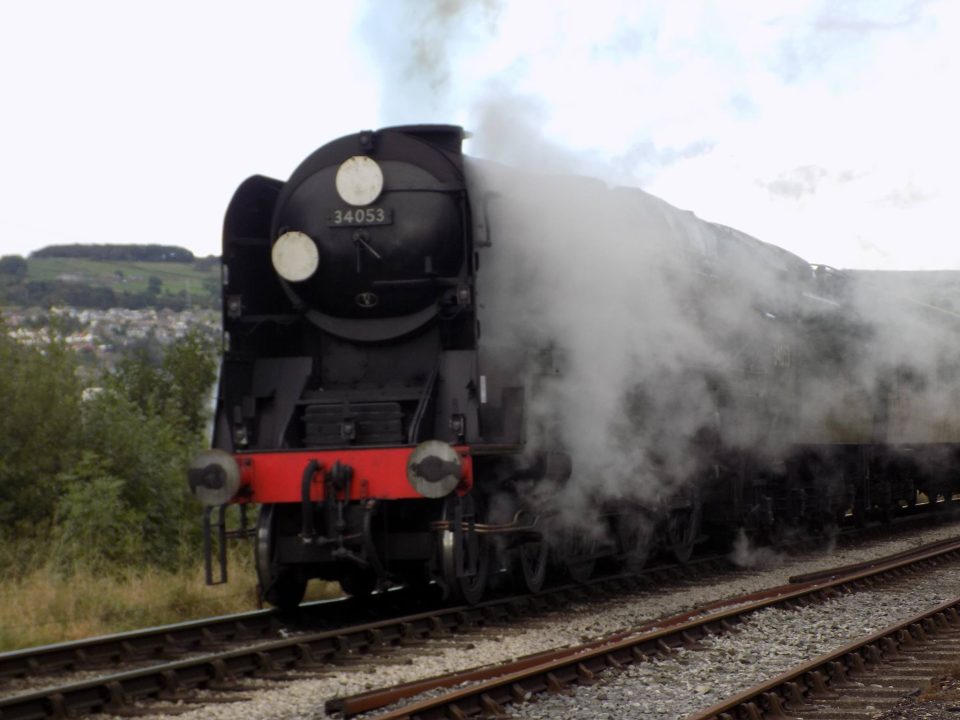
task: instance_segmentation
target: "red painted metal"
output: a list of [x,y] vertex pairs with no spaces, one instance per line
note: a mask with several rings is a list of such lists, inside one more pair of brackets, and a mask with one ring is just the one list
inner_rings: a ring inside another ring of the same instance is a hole
[[[340,449],[237,453],[235,456],[241,471],[241,491],[233,502],[282,503],[301,501],[301,484],[304,470],[311,460],[317,460],[321,467],[312,484],[311,499],[318,501],[324,499],[324,474],[338,461],[353,468],[353,480],[350,485],[350,499],[360,501],[370,498],[385,499],[422,499],[408,482],[406,469],[409,458],[415,447],[392,448]],[[454,446],[461,458],[463,477],[455,492],[462,495],[469,491],[473,484],[473,467],[469,446]]]

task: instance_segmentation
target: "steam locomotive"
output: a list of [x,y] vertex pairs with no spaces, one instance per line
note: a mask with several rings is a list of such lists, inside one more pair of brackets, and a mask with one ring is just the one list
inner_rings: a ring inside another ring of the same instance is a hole
[[[220,580],[226,580],[226,507],[239,504],[243,512],[243,532],[253,536],[258,577],[264,600],[285,609],[298,605],[310,578],[339,581],[353,595],[394,584],[435,584],[451,597],[475,604],[491,583],[507,580],[530,592],[539,591],[551,571],[582,581],[600,564],[625,568],[642,566],[652,549],[685,560],[704,538],[726,539],[739,527],[763,537],[893,514],[913,507],[921,495],[949,500],[956,485],[949,468],[956,459],[960,422],[949,402],[921,429],[908,416],[906,405],[928,391],[905,363],[887,365],[872,388],[859,388],[854,375],[873,326],[861,316],[847,277],[728,228],[701,221],[641,192],[609,189],[584,179],[560,180],[571,193],[619,216],[623,227],[644,229],[643,279],[626,285],[630,292],[642,286],[676,311],[644,350],[630,356],[656,356],[666,337],[684,336],[699,351],[661,357],[644,372],[627,371],[616,405],[616,420],[604,420],[596,432],[578,432],[577,405],[551,403],[579,374],[593,381],[604,371],[575,366],[581,353],[561,336],[569,313],[556,322],[559,334],[531,337],[517,317],[552,302],[523,297],[526,284],[501,282],[523,268],[540,274],[560,248],[525,246],[525,227],[550,217],[562,233],[579,219],[566,215],[550,180],[468,165],[461,127],[425,125],[356,133],[321,146],[284,181],[254,175],[239,186],[226,212],[223,235],[223,350],[212,443],[189,467],[189,489],[204,505],[209,582],[213,548],[220,547]],[[606,492],[594,479],[643,474],[658,481]],[[515,200],[531,184],[542,185],[543,207]],[[588,259],[602,253],[593,233],[575,245]],[[943,325],[939,310],[923,308],[924,322]],[[246,528],[246,507],[259,507],[255,527]],[[940,367],[954,393],[952,367]],[[586,435],[601,437],[600,445],[583,446]],[[591,288],[603,287],[604,277],[589,280]]]

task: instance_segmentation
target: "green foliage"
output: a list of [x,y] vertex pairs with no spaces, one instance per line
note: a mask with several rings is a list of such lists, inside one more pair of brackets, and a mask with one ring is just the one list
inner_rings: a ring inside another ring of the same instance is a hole
[[147,261],[170,262],[191,262],[195,259],[192,252],[182,247],[152,244],[78,244],[72,244],[47,246],[32,253],[31,258],[83,258],[112,261]]
[[111,386],[132,401],[145,413],[155,413],[165,417],[182,432],[184,440],[194,442],[204,428],[207,410],[205,405],[216,376],[215,352],[212,343],[199,331],[195,329],[175,341],[165,349],[161,359],[151,356],[152,346],[148,344],[121,359],[117,366]]
[[76,462],[80,445],[80,420],[81,384],[77,376],[77,357],[60,341],[55,339],[40,347],[23,347],[9,338],[4,325],[0,323],[0,404],[3,410],[0,414],[0,539],[6,534],[15,534],[45,526],[52,517],[60,491],[56,476]]
[[148,337],[145,342],[130,350],[117,362],[113,375],[105,378],[105,385],[134,403],[143,413],[156,413],[161,411],[164,396],[167,390],[164,386],[165,379],[160,370],[159,346],[153,338]]
[[[123,358],[116,373],[101,378],[102,388],[91,389],[83,400],[75,355],[58,339],[35,349],[12,342],[0,321],[0,402],[5,410],[0,415],[0,545],[14,540],[24,547],[48,537],[53,541],[52,565],[61,572],[123,570],[131,566],[173,569],[196,557],[199,547],[200,510],[186,491],[185,470],[190,458],[205,443],[206,401],[216,373],[211,345],[198,330],[174,342],[157,358],[144,351]],[[16,560],[0,553],[1,570],[18,570]]]
[[[97,477],[112,485],[117,478],[121,484],[116,487],[117,503],[110,504],[108,495],[101,509],[106,515],[121,514],[127,533],[141,536],[144,556],[139,560],[169,567],[175,565],[180,553],[178,542],[184,530],[180,523],[194,520],[196,513],[185,513],[187,499],[184,489],[185,468],[195,448],[194,443],[186,444],[177,430],[160,415],[145,412],[129,399],[114,391],[108,390],[87,401],[83,411],[83,444],[88,472],[80,474],[76,469],[60,479],[67,485]],[[93,563],[112,557],[111,543],[104,538],[104,544],[93,543],[84,548]],[[110,521],[105,517],[95,520],[103,527]]]
[[26,276],[28,272],[28,266],[27,262],[22,256],[16,255],[7,255],[0,258],[0,274],[17,278],[22,278]]
[[125,480],[111,475],[109,464],[94,452],[86,451],[74,468],[61,474],[59,478],[65,490],[58,503],[56,529],[57,546],[52,558],[54,567],[69,572],[83,569],[98,573],[114,571],[141,561],[143,546],[143,535],[133,530],[143,524],[143,517],[129,505],[124,496]]
[[152,307],[182,310],[188,307],[218,308],[220,304],[220,259],[214,256],[195,260],[189,251],[165,246],[68,246],[65,251],[55,248],[34,252],[27,261],[18,256],[0,257],[0,304],[20,306],[48,306],[68,304],[75,307],[107,309],[113,307],[136,308]]
[[172,344],[165,353],[162,364],[162,370],[170,382],[167,392],[166,406],[180,421],[187,436],[202,434],[206,423],[207,411],[206,404],[216,377],[215,350],[211,342],[196,330],[192,330]]

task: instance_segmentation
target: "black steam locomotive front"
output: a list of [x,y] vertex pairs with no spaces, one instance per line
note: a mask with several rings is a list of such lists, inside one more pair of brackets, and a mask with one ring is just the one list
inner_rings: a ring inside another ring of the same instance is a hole
[[[190,486],[209,506],[232,502],[261,504],[256,553],[262,588],[268,601],[284,605],[298,601],[308,577],[336,579],[352,589],[370,588],[378,582],[439,572],[436,554],[445,517],[462,514],[473,484],[472,446],[480,440],[480,380],[477,363],[473,241],[461,151],[462,129],[450,126],[415,126],[363,132],[331,142],[308,157],[286,182],[255,176],[240,185],[226,213],[223,244],[225,345],[212,450],[196,460]],[[470,560],[457,562],[458,576],[470,575]]]
[[[462,170],[438,145],[429,153],[420,137],[459,147],[458,129],[417,130],[405,132],[364,133],[329,144],[306,160],[287,182],[278,196],[271,224],[272,263],[292,303],[307,309],[309,319],[322,329],[358,340],[388,340],[411,331],[433,319],[445,294],[456,304],[455,290],[462,280],[464,292],[469,292],[468,269],[463,265],[469,248]],[[382,323],[371,325],[349,321],[391,318],[387,331]]]

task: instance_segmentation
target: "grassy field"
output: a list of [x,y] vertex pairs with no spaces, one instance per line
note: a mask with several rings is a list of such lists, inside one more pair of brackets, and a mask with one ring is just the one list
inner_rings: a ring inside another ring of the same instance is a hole
[[147,289],[151,275],[157,277],[162,281],[163,292],[172,293],[183,291],[196,294],[205,293],[204,284],[219,283],[220,270],[218,263],[205,270],[199,268],[193,263],[113,261],[103,261],[74,258],[30,258],[28,262],[29,280],[65,280],[96,286],[110,287],[116,291],[143,292]]
[[[137,571],[118,578],[83,572],[64,577],[44,567],[20,578],[0,578],[0,652],[22,648],[77,639],[255,609],[257,602],[255,571],[245,556],[232,563],[230,583],[209,587],[205,585],[202,565],[175,574],[155,570]],[[308,600],[340,595],[339,584],[313,581],[308,589]]]

